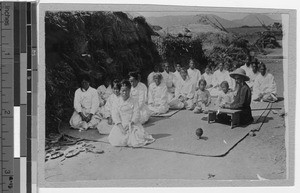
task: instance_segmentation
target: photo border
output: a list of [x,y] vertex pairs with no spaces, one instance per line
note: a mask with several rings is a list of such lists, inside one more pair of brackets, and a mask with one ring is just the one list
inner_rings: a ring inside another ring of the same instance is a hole
[[[159,5],[114,4],[65,4],[43,3],[38,5],[38,95],[38,115],[37,119],[38,137],[38,172],[37,176],[39,188],[49,187],[53,188],[76,187],[211,187],[218,186],[229,187],[236,186],[240,187],[267,186],[290,186],[294,185],[295,171],[295,126],[296,76],[296,10],[288,9],[245,8],[229,7],[211,7],[189,6]],[[285,117],[286,129],[286,160],[287,168],[286,166],[287,180],[268,180],[264,181],[254,180],[217,180],[213,181],[207,180],[158,179],[152,180],[139,180],[135,179],[83,181],[65,182],[49,182],[45,180],[45,161],[44,157],[45,137],[45,118],[46,84],[45,44],[45,24],[44,20],[46,11],[110,11],[139,12],[147,12],[151,11],[156,12],[162,11],[167,12],[200,12],[245,13],[270,13],[283,14],[289,18],[283,18],[284,39],[283,43],[289,47],[283,46],[284,88],[285,108],[289,115]]]

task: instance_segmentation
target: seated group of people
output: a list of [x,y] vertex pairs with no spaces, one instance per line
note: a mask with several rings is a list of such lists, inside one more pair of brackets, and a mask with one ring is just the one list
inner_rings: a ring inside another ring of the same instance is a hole
[[115,79],[107,89],[103,84],[97,90],[89,86],[90,82],[89,76],[82,76],[79,81],[81,87],[76,90],[74,100],[74,112],[70,120],[70,127],[81,130],[86,130],[90,128],[97,128],[101,134],[109,134],[109,142],[114,146],[129,146],[138,147],[153,142],[155,139],[145,131],[142,125],[148,121],[151,116],[166,113],[170,109],[180,109],[184,108],[191,110],[195,113],[206,113],[211,102],[211,96],[218,96],[217,105],[222,108],[241,109],[242,117],[241,124],[250,124],[253,120],[250,104],[251,98],[257,101],[276,101],[276,86],[273,75],[266,73],[266,66],[262,63],[260,63],[258,72],[258,62],[248,62],[243,66],[230,73],[224,69],[223,63],[219,64],[219,69],[212,74],[210,69],[206,68],[205,72],[202,76],[200,71],[196,69],[193,60],[190,61],[188,69],[177,64],[174,73],[170,71],[168,62],[164,64],[164,72],[159,73],[157,65],[154,70],[148,77],[148,87],[144,84],[140,82],[140,76],[138,72],[130,72],[128,80],[119,81]]

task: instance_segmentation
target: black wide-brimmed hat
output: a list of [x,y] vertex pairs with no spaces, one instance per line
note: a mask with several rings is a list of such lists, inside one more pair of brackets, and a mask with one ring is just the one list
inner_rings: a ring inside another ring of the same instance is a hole
[[236,76],[240,76],[244,78],[243,79],[246,81],[249,81],[250,79],[246,74],[245,70],[241,68],[239,68],[234,71],[235,72],[230,73],[230,77],[235,78]]

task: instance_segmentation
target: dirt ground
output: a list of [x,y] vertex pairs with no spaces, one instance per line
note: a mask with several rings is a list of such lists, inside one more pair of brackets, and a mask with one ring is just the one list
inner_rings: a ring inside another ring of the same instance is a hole
[[[286,165],[285,130],[284,117],[280,117],[278,113],[270,111],[268,122],[265,122],[262,127],[255,137],[248,136],[238,144],[224,157],[205,157],[181,154],[156,150],[146,149],[116,148],[100,142],[91,142],[95,145],[105,149],[104,154],[82,153],[77,156],[61,161],[61,158],[54,160],[49,160],[45,165],[45,176],[47,181],[53,182],[57,182],[81,180],[131,179],[189,179],[212,180],[258,180],[259,178],[272,179],[286,179],[287,170]],[[265,62],[270,71],[275,77],[278,89],[279,96],[283,97],[283,87],[282,58],[262,56],[260,60]],[[284,100],[276,104],[276,107],[284,107]]]

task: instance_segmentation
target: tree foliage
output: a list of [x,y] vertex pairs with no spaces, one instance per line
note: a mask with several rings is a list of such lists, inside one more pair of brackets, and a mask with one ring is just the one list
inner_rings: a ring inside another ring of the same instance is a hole
[[162,56],[164,60],[170,64],[172,66],[173,66],[178,63],[182,66],[187,66],[189,62],[190,58],[194,60],[197,68],[201,70],[205,70],[204,69],[207,64],[207,60],[204,54],[202,47],[202,42],[200,38],[195,38],[183,37],[185,36],[179,37],[168,36],[166,37],[160,37],[155,39],[154,41],[156,44],[159,52]]

